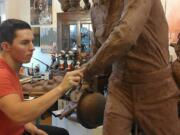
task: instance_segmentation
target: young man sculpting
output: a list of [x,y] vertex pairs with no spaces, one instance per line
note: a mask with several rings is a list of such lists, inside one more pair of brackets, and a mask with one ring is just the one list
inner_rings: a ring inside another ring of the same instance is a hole
[[[30,61],[34,50],[33,41],[34,37],[30,26],[25,22],[20,20],[14,19],[10,19],[3,22],[0,26],[0,85],[0,135],[21,135],[26,132],[32,135],[47,135],[47,134],[51,135],[53,133],[49,133],[37,128],[37,127],[30,122],[34,120],[40,115],[47,110],[50,106],[54,104],[56,100],[64,94],[67,90],[73,86],[77,86],[79,84],[82,74],[80,70],[73,71],[66,74],[61,84],[56,87],[46,94],[40,97],[30,101],[23,101],[23,97],[22,88],[19,82],[18,72],[22,64]],[[61,129],[60,133],[57,135],[68,135],[66,130]]]

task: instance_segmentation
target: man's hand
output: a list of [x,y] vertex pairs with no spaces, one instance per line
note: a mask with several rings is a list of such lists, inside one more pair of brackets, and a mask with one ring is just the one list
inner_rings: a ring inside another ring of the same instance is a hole
[[30,123],[29,123],[25,124],[24,128],[25,126],[25,131],[26,131],[32,135],[49,135],[44,131],[42,130],[37,128],[34,124]]
[[65,92],[71,88],[73,87],[77,87],[80,83],[81,79],[83,78],[83,74],[82,69],[77,69],[79,70],[76,70],[69,72],[66,73],[61,83],[58,87],[61,87],[64,91]]

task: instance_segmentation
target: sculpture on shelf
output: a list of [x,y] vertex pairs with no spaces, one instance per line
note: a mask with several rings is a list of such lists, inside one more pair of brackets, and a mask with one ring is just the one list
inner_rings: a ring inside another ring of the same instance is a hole
[[68,11],[70,12],[77,11],[81,11],[82,9],[81,5],[80,7],[80,1],[82,0],[69,0],[70,9],[69,7]]
[[[79,11],[83,10],[83,9],[80,5],[80,1],[82,0],[59,0],[60,4],[61,4],[61,8],[64,12],[68,12]],[[90,2],[88,1],[90,0],[83,0],[85,5],[84,7],[84,10],[89,10],[91,6]]]
[[59,1],[61,5],[61,9],[65,12],[67,12],[70,7],[69,2],[69,0],[59,0]]
[[83,0],[85,5],[84,8],[84,10],[89,10],[91,6],[90,2],[88,1],[90,0]]

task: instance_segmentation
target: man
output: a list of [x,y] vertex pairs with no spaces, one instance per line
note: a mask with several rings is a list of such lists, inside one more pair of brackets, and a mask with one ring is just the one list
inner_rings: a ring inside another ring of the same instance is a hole
[[[0,135],[22,135],[24,131],[28,132],[32,135],[47,135],[47,134],[51,135],[55,135],[53,130],[61,132],[56,134],[61,135],[68,135],[67,131],[63,129],[59,129],[55,128],[53,129],[49,127],[45,128],[46,132],[38,128],[30,122],[34,120],[40,115],[47,110],[50,106],[54,104],[56,100],[64,94],[67,90],[73,86],[77,86],[79,84],[82,74],[80,70],[75,71],[67,73],[64,78],[61,84],[56,87],[46,94],[42,96],[31,101],[23,101],[22,87],[19,82],[18,72],[22,64],[29,62],[32,56],[34,50],[33,41],[34,37],[30,26],[26,22],[19,20],[14,19],[10,19],[3,22],[0,26],[0,49],[1,47],[0,54],[0,76],[1,74],[0,81]],[[51,130],[52,132],[48,132]]]
[[96,52],[94,56],[87,65],[84,72],[84,78],[90,82],[90,77],[103,71],[110,65],[112,65],[112,72],[109,81],[109,94],[108,94],[105,112],[103,130],[103,135],[129,135],[132,124],[135,120],[142,127],[146,135],[180,135],[180,126],[177,113],[177,100],[179,93],[176,85],[173,79],[169,63],[168,40],[168,26],[160,0],[94,0],[91,14],[94,34],[95,36],[95,47]]

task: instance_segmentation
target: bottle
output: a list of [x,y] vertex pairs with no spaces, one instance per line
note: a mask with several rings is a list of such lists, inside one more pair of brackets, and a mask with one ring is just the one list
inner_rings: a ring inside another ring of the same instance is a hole
[[59,65],[60,70],[64,70],[64,60],[61,54],[59,60],[60,67]]
[[70,55],[67,54],[66,56],[67,58],[67,70],[72,70],[73,66],[72,68],[73,61],[70,56]]

